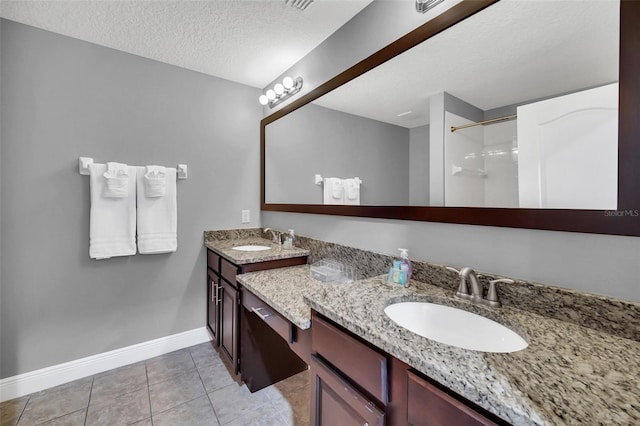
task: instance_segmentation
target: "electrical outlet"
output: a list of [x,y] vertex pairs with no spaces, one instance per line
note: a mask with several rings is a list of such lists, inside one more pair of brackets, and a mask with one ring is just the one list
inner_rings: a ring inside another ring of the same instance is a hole
[[241,213],[241,221],[243,224],[246,223],[250,223],[250,210],[242,210]]

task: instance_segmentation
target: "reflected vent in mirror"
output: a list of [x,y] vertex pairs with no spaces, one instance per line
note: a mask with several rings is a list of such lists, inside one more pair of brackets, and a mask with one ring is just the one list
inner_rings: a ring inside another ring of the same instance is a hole
[[[298,9],[300,10],[304,10],[315,0],[285,0],[285,4]],[[440,1],[436,1],[436,3],[438,3],[443,0],[438,0]]]
[[433,8],[444,1],[445,0],[416,0],[415,4],[416,10],[420,13],[424,13]]

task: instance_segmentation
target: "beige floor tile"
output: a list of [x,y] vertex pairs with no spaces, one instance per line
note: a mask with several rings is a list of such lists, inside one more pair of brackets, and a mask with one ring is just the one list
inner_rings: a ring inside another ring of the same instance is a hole
[[54,419],[40,425],[38,426],[84,426],[87,412],[87,409],[83,409],[67,415]]
[[228,368],[221,362],[217,364],[202,364],[197,367],[197,369],[207,392],[211,392],[227,386],[236,382]]
[[156,414],[177,406],[185,402],[190,401],[206,394],[205,390],[197,370],[194,369],[182,375],[173,378],[166,381],[150,385],[149,390],[151,403],[152,415]]
[[221,426],[288,426],[292,424],[289,422],[276,407],[269,405],[265,405],[254,410],[248,411],[243,415]]
[[168,380],[173,377],[178,376],[190,371],[195,370],[195,365],[188,348],[147,360],[146,362],[148,381],[149,385]]
[[89,398],[93,377],[83,379],[33,394],[29,400],[18,424],[19,426],[36,425],[77,411],[88,407]]
[[91,391],[90,406],[93,407],[108,405],[112,403],[114,399],[124,394],[130,393],[147,387],[147,383],[146,368],[144,363],[134,365],[112,370],[106,374],[97,375],[94,379],[93,386]]
[[15,426],[19,418],[23,412],[26,405],[31,395],[29,395],[17,398],[0,403],[0,426]]
[[150,417],[151,415],[149,400],[149,390],[146,388],[127,394],[122,395],[116,398],[108,405],[94,406],[89,407],[86,423],[87,426],[105,426],[128,425]]
[[219,424],[207,395],[204,395],[196,399],[182,404],[176,407],[153,416],[153,426],[219,426]]
[[210,400],[220,423],[223,425],[252,411],[270,403],[271,401],[265,390],[251,393],[245,385],[240,386],[235,383],[210,393],[209,394]]

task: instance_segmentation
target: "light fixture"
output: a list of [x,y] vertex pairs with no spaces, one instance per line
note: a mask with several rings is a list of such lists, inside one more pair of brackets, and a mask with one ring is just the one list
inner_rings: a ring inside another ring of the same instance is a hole
[[425,13],[429,10],[433,8],[444,1],[445,0],[415,0],[415,3],[416,11],[420,13]]
[[274,90],[273,89],[269,89],[268,91],[267,89],[266,95],[269,101],[272,101],[276,99],[276,94]]
[[283,79],[282,83],[278,83],[274,85],[273,89],[269,89],[262,95],[258,99],[260,104],[264,105],[268,104],[271,109],[281,102],[300,91],[303,85],[303,81],[302,77],[297,77],[295,80],[288,76]]

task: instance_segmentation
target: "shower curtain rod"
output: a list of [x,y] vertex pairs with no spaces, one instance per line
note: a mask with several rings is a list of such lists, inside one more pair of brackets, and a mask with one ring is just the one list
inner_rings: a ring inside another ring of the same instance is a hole
[[476,123],[472,123],[464,125],[458,126],[451,126],[451,129],[450,127],[451,132],[455,132],[457,130],[480,125],[492,124],[497,122],[504,121],[517,118],[516,114],[512,115],[510,115],[493,119],[482,121]]

